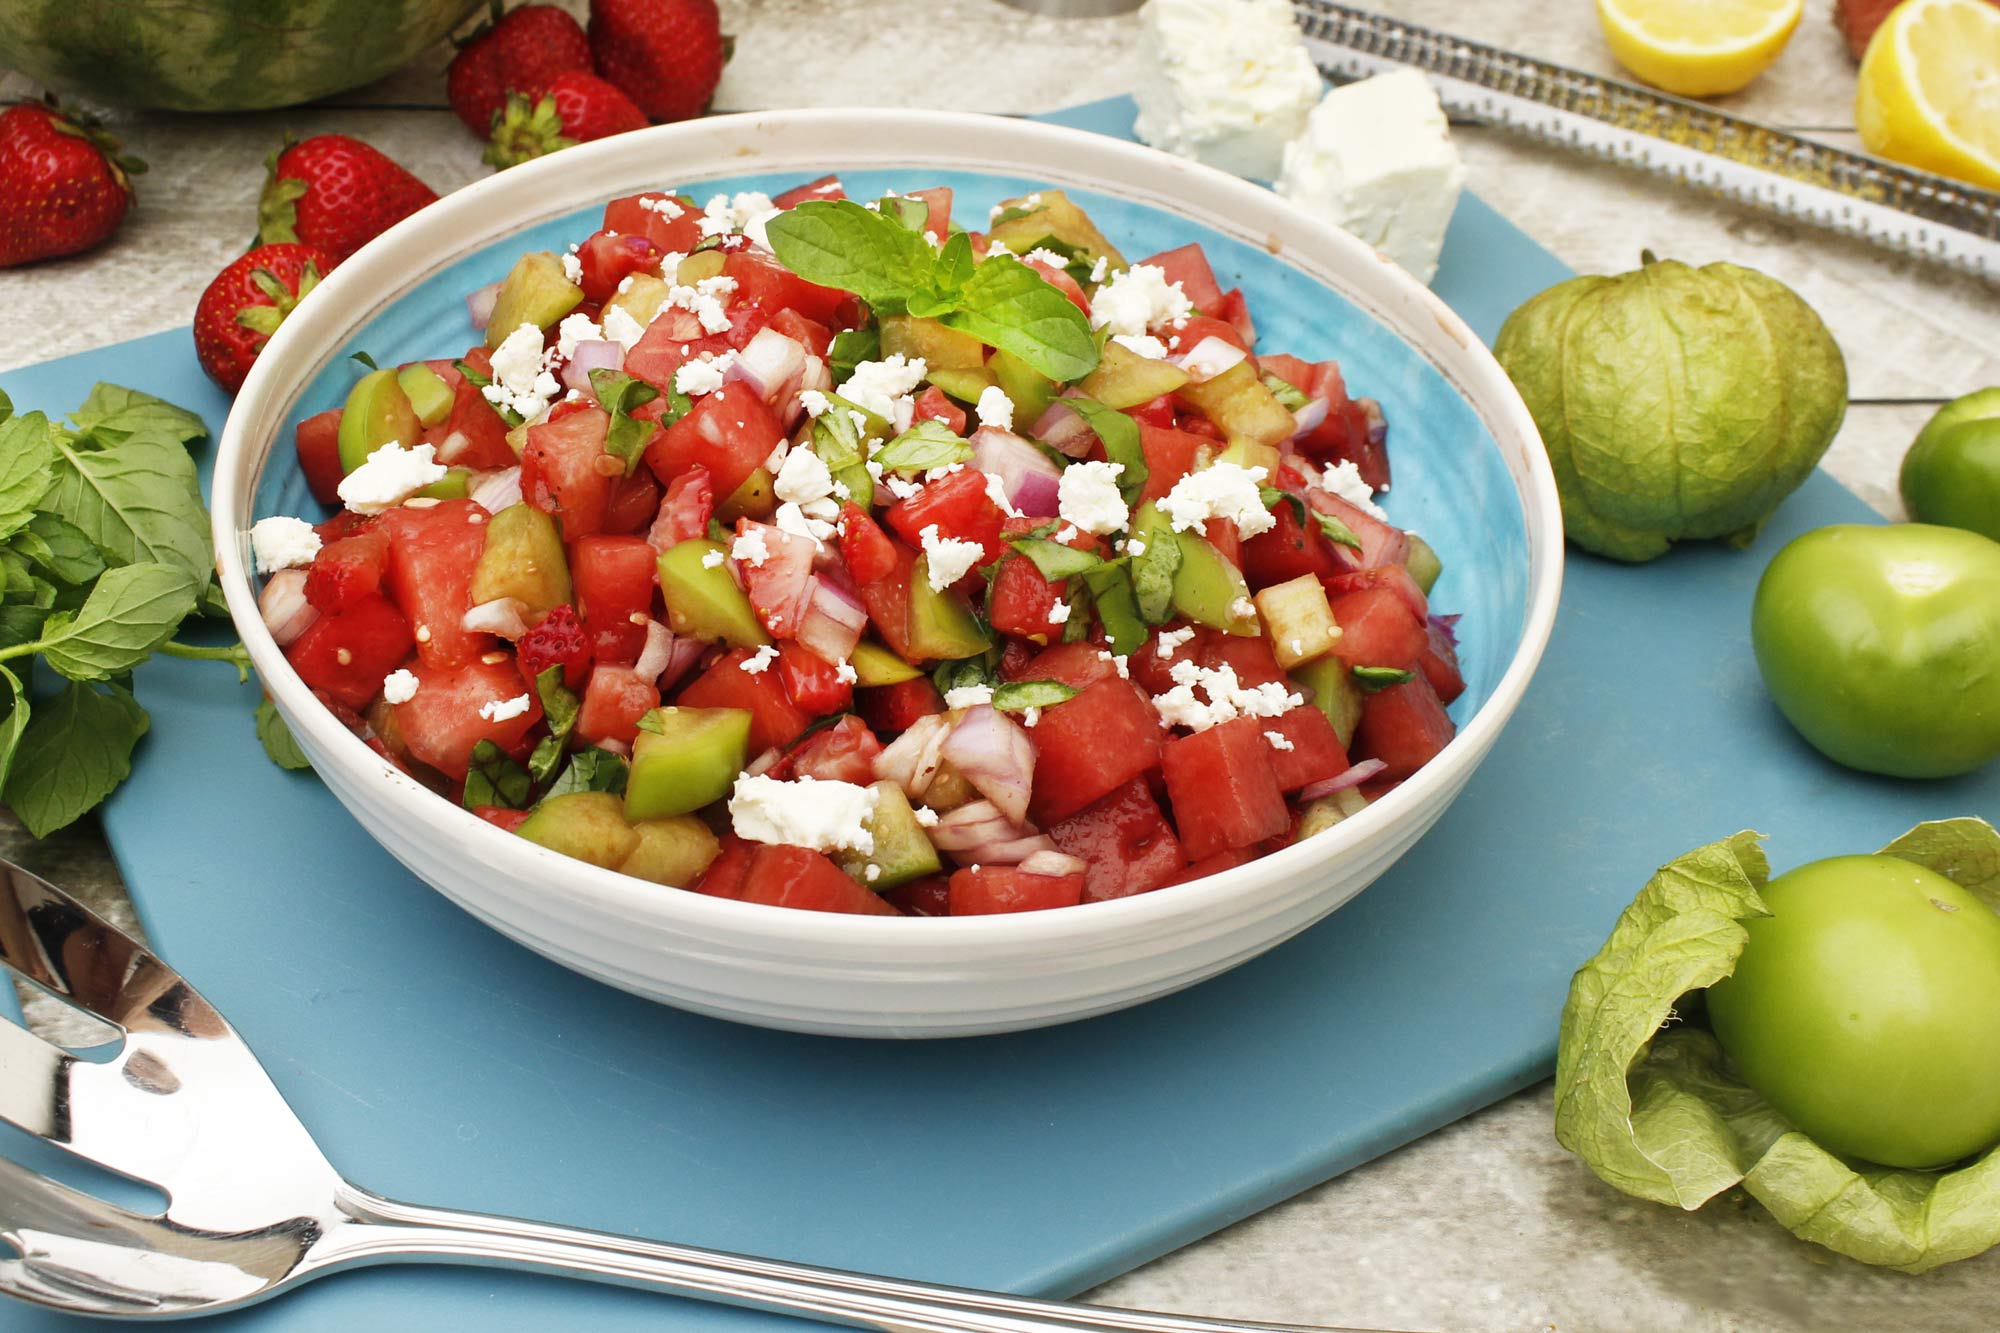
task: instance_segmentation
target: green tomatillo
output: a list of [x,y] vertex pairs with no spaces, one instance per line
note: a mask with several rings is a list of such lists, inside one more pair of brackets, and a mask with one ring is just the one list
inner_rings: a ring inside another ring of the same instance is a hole
[[1900,488],[1907,509],[1916,521],[1968,529],[2000,542],[2000,387],[1991,387],[1961,397],[1939,409],[1919,434],[1901,465]]
[[1759,583],[1752,610],[1752,643],[1766,685],[1782,713],[1817,749],[1848,767],[1898,777],[1944,777],[1973,771],[2000,754],[2000,542],[1955,527],[1909,525],[1833,525],[1798,536],[1775,556]]

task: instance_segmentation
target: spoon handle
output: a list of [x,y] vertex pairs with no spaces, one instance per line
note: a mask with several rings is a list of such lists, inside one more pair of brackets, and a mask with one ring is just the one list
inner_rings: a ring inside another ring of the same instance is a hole
[[834,1270],[522,1220],[393,1202],[349,1187],[341,1202],[348,1221],[328,1231],[315,1258],[318,1271],[382,1263],[435,1262],[538,1271],[895,1333],[1328,1333],[1322,1328],[1151,1313],[1042,1300]]

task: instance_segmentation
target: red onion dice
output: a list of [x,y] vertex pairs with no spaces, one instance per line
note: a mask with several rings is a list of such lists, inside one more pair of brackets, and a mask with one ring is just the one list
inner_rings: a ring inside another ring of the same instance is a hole
[[589,379],[590,371],[600,369],[619,370],[622,366],[624,347],[615,341],[588,340],[576,343],[560,377],[565,387],[594,397],[594,391]]
[[490,320],[502,283],[497,280],[468,294],[465,299],[471,324],[474,329],[483,330]]
[[300,567],[278,571],[269,577],[259,597],[259,609],[265,624],[280,647],[287,647],[318,619],[320,613],[306,600],[304,590],[308,572]]
[[522,501],[520,467],[512,467],[480,474],[469,486],[468,497],[490,513],[496,513]]
[[814,585],[795,635],[797,641],[826,661],[836,663],[844,662],[852,655],[867,625],[867,612],[857,596],[846,587],[830,571],[815,576]]
[[1211,336],[1203,339],[1191,349],[1170,358],[1171,362],[1187,371],[1195,383],[1201,383],[1214,378],[1247,359],[1247,353],[1233,343],[1218,337]]
[[1031,435],[1068,456],[1078,458],[1085,456],[1089,451],[1095,436],[1084,417],[1070,408],[1059,398],[1051,403],[1030,429]]
[[[1061,468],[1030,441],[1012,432],[994,427],[980,427],[969,437],[973,452],[972,467],[998,477],[1010,503],[1023,514],[1032,517],[1052,517],[1056,515]],[[1072,418],[1077,414],[1063,409]]]
[[492,633],[509,640],[517,640],[528,630],[525,618],[526,604],[517,598],[502,597],[475,605],[465,612],[461,621],[462,628],[470,632]]
[[932,843],[961,864],[1016,865],[1039,853],[1060,853],[1052,839],[1028,826],[1014,822],[989,801],[975,801],[946,813],[931,831]]
[[1080,858],[1060,852],[1039,851],[1025,858],[1019,865],[1019,869],[1025,873],[1053,876],[1077,875],[1087,873],[1087,863]]
[[876,779],[895,781],[912,801],[920,801],[929,788],[943,759],[942,750],[952,726],[944,714],[934,714],[920,718],[877,756],[874,763]]
[[1308,801],[1361,785],[1388,769],[1386,763],[1378,759],[1366,759],[1354,764],[1338,775],[1308,785],[1299,791],[1298,799]]
[[987,703],[970,708],[949,735],[943,746],[943,757],[1013,823],[1025,822],[1037,753],[1024,728]]
[[774,406],[796,391],[799,380],[805,372],[808,353],[801,343],[767,326],[759,330],[739,352],[726,373],[726,378],[744,382],[768,405]]

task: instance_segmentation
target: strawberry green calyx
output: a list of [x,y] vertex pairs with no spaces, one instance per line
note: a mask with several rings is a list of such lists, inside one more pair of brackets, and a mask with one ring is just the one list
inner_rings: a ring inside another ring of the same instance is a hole
[[267,178],[259,199],[257,244],[298,243],[296,201],[306,193],[308,186],[304,180],[279,176],[278,163],[281,155],[297,141],[291,132],[285,131],[281,144],[266,157]]
[[123,153],[121,141],[104,128],[102,118],[63,104],[53,92],[44,94],[38,104],[45,108],[50,118],[50,126],[55,132],[87,141],[101,153],[115,182],[129,195],[134,193],[129,177],[144,174],[148,165],[139,158]]
[[533,101],[519,92],[510,93],[506,110],[496,117],[491,142],[483,155],[483,161],[497,168],[506,168],[572,145],[577,141],[567,136],[553,96],[545,95]]
[[270,303],[245,306],[236,313],[235,319],[238,324],[267,339],[272,336],[297,304],[315,288],[320,278],[317,266],[309,261],[301,271],[296,293],[267,269],[254,269],[249,276],[250,281]]

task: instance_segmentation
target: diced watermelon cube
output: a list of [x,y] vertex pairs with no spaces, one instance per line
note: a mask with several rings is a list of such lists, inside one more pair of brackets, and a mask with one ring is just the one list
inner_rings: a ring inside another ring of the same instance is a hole
[[1224,850],[1247,847],[1281,833],[1289,827],[1290,815],[1272,763],[1273,749],[1262,734],[1264,719],[1241,717],[1166,743],[1162,759],[1163,774],[1184,851],[1197,860]]

